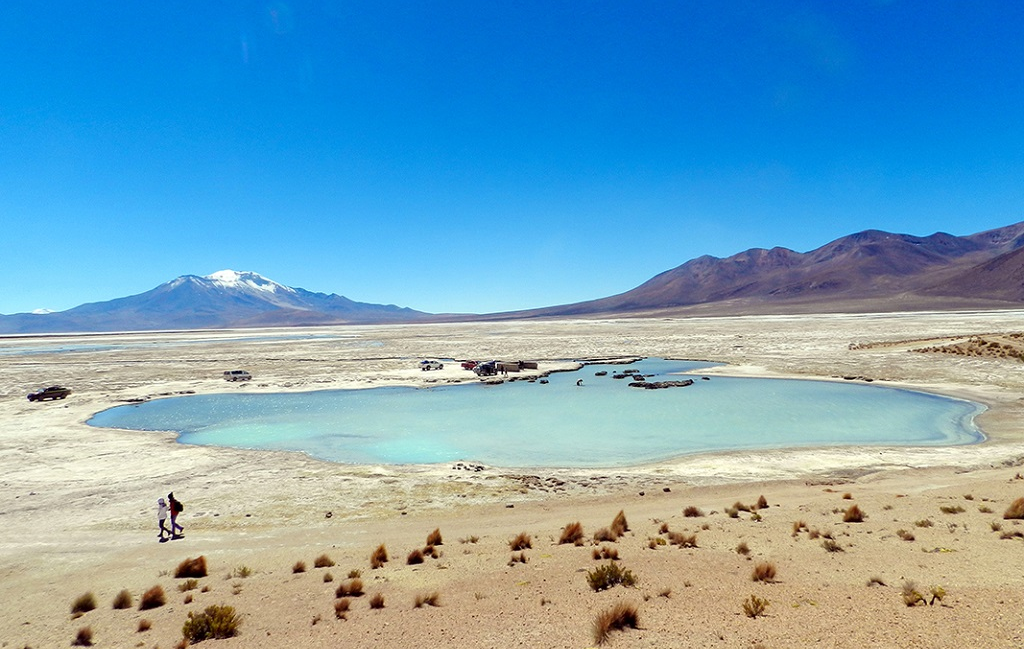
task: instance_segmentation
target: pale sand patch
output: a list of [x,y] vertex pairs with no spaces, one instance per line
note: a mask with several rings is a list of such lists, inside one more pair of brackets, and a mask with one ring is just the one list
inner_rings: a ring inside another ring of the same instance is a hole
[[[334,328],[280,330],[4,339],[0,350],[59,344],[83,346],[76,353],[0,355],[0,612],[0,641],[11,647],[67,647],[79,627],[91,625],[98,646],[175,646],[186,614],[216,602],[234,605],[243,616],[242,636],[216,646],[476,646],[589,647],[591,619],[619,599],[639,605],[641,630],[612,633],[613,646],[947,646],[1013,647],[1022,644],[1022,539],[1001,540],[992,523],[1011,533],[1024,527],[1000,517],[1013,498],[1024,496],[1024,481],[1015,479],[1024,453],[1022,364],[1015,360],[909,353],[904,344],[849,349],[863,343],[957,339],[976,334],[1020,331],[1022,312],[997,312],[545,322]],[[650,466],[603,470],[455,470],[450,467],[334,466],[299,455],[177,445],[169,434],[100,430],[83,425],[92,413],[126,400],[185,392],[305,390],[466,380],[470,375],[451,363],[435,373],[415,369],[420,358],[540,359],[549,370],[571,359],[657,356],[719,361],[730,365],[705,373],[812,378],[854,376],[981,401],[990,407],[978,420],[991,440],[981,445],[940,449],[812,449],[694,456]],[[592,593],[586,583],[591,547],[555,546],[561,526],[579,519],[589,535],[609,522],[623,508],[634,530],[616,544],[624,566],[638,575],[639,588]],[[371,611],[365,596],[354,601],[346,622],[333,618],[334,589],[349,570],[359,568],[369,593],[383,592],[387,608]],[[155,543],[155,498],[172,490],[185,502],[186,539]],[[188,606],[168,574],[180,560],[203,554],[213,572]],[[137,597],[155,583],[164,586],[170,605],[148,612],[111,610],[110,601],[124,587]],[[898,593],[904,578],[947,589],[944,605],[908,609]],[[648,538],[657,536],[659,520],[675,531],[697,532],[699,549],[648,548]],[[445,537],[442,559],[406,567],[404,559],[438,525]],[[528,564],[509,566],[507,540],[522,530],[535,537]],[[76,390],[66,402],[27,403],[24,393],[58,382]],[[762,492],[771,504],[759,522],[722,513],[736,500],[752,504]],[[795,520],[832,534],[846,552],[828,553],[806,533],[791,537]],[[771,560],[779,567],[779,584],[754,584],[748,576],[756,560]],[[743,617],[740,602],[752,593],[772,601],[765,619]],[[76,595],[92,590],[100,608],[72,621],[68,609]],[[393,560],[382,570],[369,570],[369,553],[386,542]],[[841,511],[854,502],[869,513],[864,524],[843,524]],[[253,383],[227,384],[219,374],[235,367],[252,371]],[[442,607],[413,609],[414,596],[437,589]],[[339,563],[332,569],[312,569],[313,559],[325,551]],[[246,579],[224,580],[226,574],[243,563],[256,573]],[[685,505],[700,506],[709,516],[692,520],[681,515]],[[733,551],[741,540],[752,549],[752,562]],[[939,506],[962,505],[964,513],[943,515]],[[153,620],[152,631],[135,633],[141,618]],[[304,559],[309,571],[293,575],[290,566]],[[877,574],[888,586],[868,588],[865,582]],[[895,535],[900,528],[916,535],[911,543]],[[479,543],[457,543],[476,534]]]

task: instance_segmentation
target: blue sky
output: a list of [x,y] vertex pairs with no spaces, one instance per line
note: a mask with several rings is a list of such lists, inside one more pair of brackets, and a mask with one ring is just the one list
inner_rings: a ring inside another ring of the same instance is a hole
[[683,2],[410,2],[134,0],[126,3],[12,2],[3,4],[0,38],[0,313],[56,309],[138,293],[183,274],[207,274],[221,269],[252,270],[291,286],[430,311],[488,312],[560,304],[617,294],[691,258],[780,245],[803,252],[867,227],[920,235],[941,231],[963,235],[1024,220],[1024,3],[1012,1]]

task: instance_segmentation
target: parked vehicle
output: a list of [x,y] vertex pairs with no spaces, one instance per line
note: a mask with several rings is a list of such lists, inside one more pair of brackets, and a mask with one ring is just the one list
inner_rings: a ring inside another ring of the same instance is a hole
[[44,389],[28,394],[27,397],[29,401],[36,401],[64,399],[71,393],[71,390],[60,386],[51,386]]
[[497,374],[497,367],[495,361],[491,361],[479,364],[472,370],[479,376],[492,376]]
[[224,379],[230,382],[239,381],[246,381],[251,380],[252,376],[247,370],[231,370],[224,372]]
[[430,360],[423,360],[420,364],[420,369],[423,371],[435,370],[439,370],[443,369],[443,364],[438,361]]
[[466,361],[461,363],[461,367],[466,370],[472,370],[478,365],[478,361]]

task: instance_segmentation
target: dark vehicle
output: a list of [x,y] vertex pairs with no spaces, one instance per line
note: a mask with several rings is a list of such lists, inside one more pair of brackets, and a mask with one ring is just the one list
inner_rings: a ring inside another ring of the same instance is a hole
[[33,393],[30,393],[27,397],[29,401],[41,401],[49,399],[64,399],[71,393],[70,389],[65,388],[58,386],[51,386]]

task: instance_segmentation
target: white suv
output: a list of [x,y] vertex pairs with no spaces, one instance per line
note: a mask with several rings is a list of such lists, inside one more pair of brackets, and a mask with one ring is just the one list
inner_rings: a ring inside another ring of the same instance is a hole
[[224,372],[224,378],[228,381],[244,381],[251,380],[252,376],[248,371],[242,370],[232,370]]

